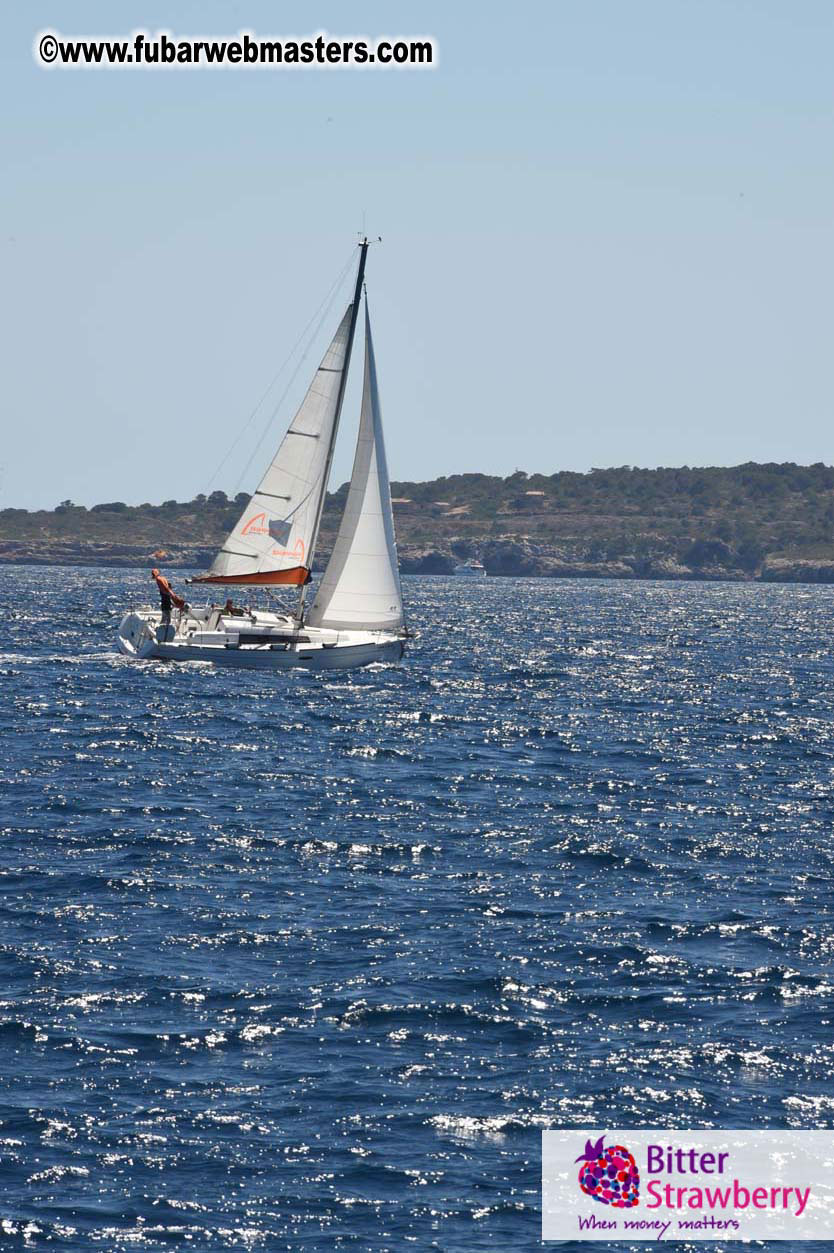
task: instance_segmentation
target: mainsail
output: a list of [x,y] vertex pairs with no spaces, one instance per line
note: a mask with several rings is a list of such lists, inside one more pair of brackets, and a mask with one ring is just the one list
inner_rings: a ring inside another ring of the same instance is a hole
[[323,497],[343,391],[343,375],[349,363],[351,335],[355,323],[353,303],[347,309],[305,397],[263,479],[214,560],[209,573],[193,582],[241,584],[304,584],[309,578]]
[[404,621],[387,465],[383,437],[374,353],[366,298],[365,321],[366,326],[365,369],[360,425],[349,493],[334,549],[308,616],[308,625],[334,628],[399,629]]

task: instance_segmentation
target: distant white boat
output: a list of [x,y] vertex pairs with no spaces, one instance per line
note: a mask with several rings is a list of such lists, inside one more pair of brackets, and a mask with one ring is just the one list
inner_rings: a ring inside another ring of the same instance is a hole
[[228,587],[297,586],[300,593],[293,613],[206,604],[203,608],[186,607],[164,623],[161,609],[145,606],[128,611],[119,626],[118,645],[129,657],[208,661],[224,665],[279,670],[301,667],[318,670],[341,669],[402,658],[406,636],[375,362],[366,294],[365,313],[365,372],[359,431],[349,491],[334,548],[309,612],[305,614],[305,598],[316,547],[348,372],[363,284],[368,241],[361,242],[355,292],[306,395],[262,481],[206,573],[190,582]]
[[453,574],[458,575],[483,578],[486,577],[487,572],[483,564],[476,560],[469,560],[454,567]]

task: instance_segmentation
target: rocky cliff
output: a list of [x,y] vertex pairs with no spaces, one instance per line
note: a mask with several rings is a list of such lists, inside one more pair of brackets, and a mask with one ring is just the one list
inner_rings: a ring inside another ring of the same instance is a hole
[[[756,571],[745,571],[732,564],[687,564],[668,556],[649,557],[625,554],[615,560],[580,560],[570,556],[557,546],[532,542],[525,538],[506,536],[477,543],[468,538],[453,537],[439,545],[403,544],[399,546],[400,568],[404,574],[450,575],[460,561],[477,555],[491,576],[512,577],[635,579],[834,583],[834,562],[801,559],[767,558]],[[135,545],[84,540],[55,542],[47,548],[23,541],[0,541],[0,563],[28,565],[66,565],[147,568],[160,563],[167,569],[206,569],[216,551],[203,545],[173,545],[164,550],[165,555],[147,545]],[[316,562],[316,570],[321,570],[329,555],[325,548]]]

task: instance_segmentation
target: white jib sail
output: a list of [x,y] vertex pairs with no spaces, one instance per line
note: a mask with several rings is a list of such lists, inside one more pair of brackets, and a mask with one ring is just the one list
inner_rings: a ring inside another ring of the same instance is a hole
[[308,617],[309,625],[348,629],[395,630],[403,625],[402,602],[390,492],[369,316],[366,303],[366,336],[364,386],[358,438],[349,492],[335,546]]
[[209,576],[237,577],[311,566],[313,554],[310,549],[330,444],[334,438],[334,425],[353,306],[349,306],[315,375],[308,391],[263,479],[215,558]]

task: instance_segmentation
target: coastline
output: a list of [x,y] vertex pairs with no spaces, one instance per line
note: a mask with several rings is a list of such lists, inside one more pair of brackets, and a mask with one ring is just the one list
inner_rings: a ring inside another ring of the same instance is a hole
[[[695,567],[669,557],[624,556],[616,560],[589,561],[571,559],[555,545],[531,543],[510,535],[483,542],[476,547],[490,577],[522,577],[672,581],[834,584],[834,561],[768,556],[753,572],[721,564]],[[0,541],[0,565],[53,567],[62,566],[95,566],[144,570],[161,563],[169,570],[208,568],[216,549],[205,545],[170,546],[164,558],[147,546],[85,541],[51,542],[48,552],[27,541]],[[455,564],[472,554],[475,546],[470,538],[452,538],[435,546],[404,544],[399,547],[399,566],[402,574],[452,575]],[[321,573],[330,555],[326,547],[315,561],[314,572]]]

